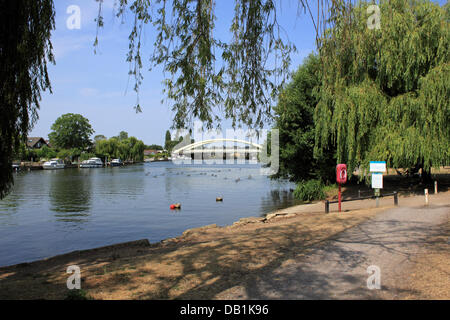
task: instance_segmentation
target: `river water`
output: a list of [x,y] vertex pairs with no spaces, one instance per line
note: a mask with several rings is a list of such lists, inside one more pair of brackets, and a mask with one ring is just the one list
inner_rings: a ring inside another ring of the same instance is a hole
[[[274,181],[260,174],[260,165],[176,165],[170,162],[158,162],[115,168],[48,170],[16,173],[13,191],[4,199],[0,201],[0,266],[32,261],[68,252],[146,238],[151,242],[157,242],[167,238],[179,236],[187,229],[212,224],[229,225],[243,217],[260,216],[274,210],[298,203],[292,197],[293,184],[286,181]],[[171,203],[181,203],[181,210],[170,210]],[[223,202],[216,202],[216,197],[223,197]]]

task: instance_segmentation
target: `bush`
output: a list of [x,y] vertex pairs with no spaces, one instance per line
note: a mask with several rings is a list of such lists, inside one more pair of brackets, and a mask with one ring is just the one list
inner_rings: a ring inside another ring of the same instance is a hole
[[321,200],[325,199],[326,195],[324,190],[325,186],[320,180],[310,180],[306,181],[302,181],[298,183],[296,188],[294,191],[294,197],[299,200],[304,201]]
[[70,290],[67,294],[65,298],[65,300],[92,300],[92,299],[87,293],[87,292],[81,289],[77,289],[79,290]]

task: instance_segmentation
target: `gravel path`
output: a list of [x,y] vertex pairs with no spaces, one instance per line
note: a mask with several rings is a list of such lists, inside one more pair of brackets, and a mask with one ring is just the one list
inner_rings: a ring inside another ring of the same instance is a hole
[[[372,219],[346,231],[327,241],[303,258],[277,268],[272,273],[260,276],[256,286],[247,291],[247,298],[252,299],[377,299],[382,298],[395,299],[408,292],[402,292],[402,284],[409,276],[407,270],[414,263],[410,260],[421,251],[428,238],[440,230],[442,224],[448,222],[450,215],[450,206],[447,200],[443,203],[416,207],[401,207],[387,210]],[[376,266],[380,269],[381,290],[367,288],[367,281],[370,275],[366,269],[370,266]]]

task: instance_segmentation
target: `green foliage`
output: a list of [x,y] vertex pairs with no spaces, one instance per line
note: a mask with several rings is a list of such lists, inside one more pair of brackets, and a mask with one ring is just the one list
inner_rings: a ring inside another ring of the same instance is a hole
[[88,119],[79,114],[75,114],[69,113],[70,114],[65,114],[59,117],[51,127],[52,131],[49,135],[50,142],[54,147],[62,149],[70,149],[75,148],[83,150],[92,145],[90,137],[94,132],[90,124]]
[[303,180],[298,183],[293,193],[295,198],[299,200],[304,201],[322,200],[326,198],[325,188],[324,184],[319,180],[309,180],[307,181]]
[[171,140],[172,138],[169,130],[167,130],[166,133],[165,138],[165,142],[164,149],[167,150],[169,154],[170,154],[174,147],[178,144],[183,141],[183,137],[179,136],[181,137],[175,136],[174,138],[176,139],[172,140]]
[[151,145],[147,145],[146,144],[145,149],[156,150],[163,150],[163,147],[159,145],[153,144]]
[[448,11],[431,1],[412,0],[380,1],[381,29],[367,28],[367,2],[347,10],[345,14],[337,12],[332,16],[333,26],[320,41],[320,55],[323,68],[320,99],[315,112],[316,131],[315,136],[315,155],[320,156],[331,146],[336,146],[338,163],[347,163],[349,174],[356,167],[361,166],[362,170],[367,170],[370,161],[386,160],[390,167],[412,167],[418,164],[428,172],[432,166],[439,167],[450,163],[450,51],[450,29]]
[[122,140],[120,141],[128,139],[128,133],[124,131],[121,131],[119,134],[119,140]]
[[96,154],[87,152],[82,152],[84,153],[81,153],[79,157],[79,161],[89,160],[88,159],[98,156]]
[[283,89],[278,97],[278,105],[274,108],[275,114],[275,128],[279,130],[280,148],[279,162],[280,166],[279,170],[275,178],[281,177],[290,179],[296,181],[314,179],[319,179],[325,182],[328,180],[333,180],[336,162],[335,157],[335,150],[331,148],[325,152],[319,157],[314,157],[315,126],[314,121],[314,111],[318,101],[316,91],[320,85],[320,80],[319,73],[320,69],[319,58],[311,53],[292,76],[291,80]]
[[92,300],[92,296],[91,298],[86,291],[82,289],[72,289],[74,290],[69,290],[65,298],[65,300]]
[[102,158],[107,157],[108,159],[119,158],[126,161],[143,161],[144,157],[144,153],[145,145],[142,141],[137,139],[134,137],[130,137],[123,140],[114,137],[107,140],[102,140],[97,142],[95,150],[96,154]]
[[[168,145],[166,144],[172,140],[171,135],[169,130],[167,130],[165,134],[165,146]],[[164,148],[168,149],[166,147]]]
[[20,143],[25,141],[27,135],[37,118],[37,113],[41,96],[41,92],[51,88],[47,70],[47,63],[54,63],[54,58],[51,52],[52,47],[50,41],[51,31],[55,28],[53,0],[16,0],[14,1],[0,1],[0,59],[1,63],[0,84],[0,199],[6,195],[13,182],[12,168],[11,166],[14,155],[17,154]]
[[103,135],[96,135],[94,138],[94,142],[97,143],[99,141],[108,139],[107,138],[107,137]]
[[37,150],[36,155],[41,159],[49,159],[56,158],[57,154],[57,153],[54,149],[47,147],[49,146],[44,145],[41,149]]

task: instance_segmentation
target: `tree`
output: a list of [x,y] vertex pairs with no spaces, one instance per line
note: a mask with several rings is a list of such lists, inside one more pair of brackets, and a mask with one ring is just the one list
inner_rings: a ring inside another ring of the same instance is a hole
[[357,167],[367,170],[370,161],[386,160],[389,166],[397,168],[419,166],[429,173],[431,166],[440,166],[450,164],[450,50],[449,11],[429,1],[392,0],[380,2],[381,18],[381,29],[368,29],[366,10],[368,3],[364,3],[332,17],[334,25],[321,40],[320,55],[324,66],[319,101],[315,112],[316,134],[316,155],[320,156],[330,146],[336,146],[338,163],[347,163],[350,173]]
[[324,181],[331,181],[333,177],[336,162],[334,148],[323,153],[321,157],[317,158],[313,156],[314,152],[315,135],[314,112],[318,99],[316,91],[320,85],[320,61],[317,55],[310,54],[293,75],[291,81],[283,89],[278,97],[278,101],[277,105],[274,109],[275,115],[275,128],[279,130],[279,141],[280,145],[279,164],[280,165],[278,173],[273,177],[277,178],[279,177],[288,178],[294,181],[317,179]]
[[119,158],[123,160],[136,161],[142,161],[144,157],[144,152],[145,146],[143,142],[134,137],[130,137],[121,141],[117,137],[113,137],[107,140],[102,140],[98,142],[95,149],[98,156],[111,158]]
[[37,151],[37,155],[41,160],[42,158],[49,159],[54,158],[58,155],[57,154],[54,150],[50,148],[46,145],[45,144],[42,148]]
[[94,142],[96,143],[100,141],[108,139],[107,138],[107,137],[103,135],[96,135],[94,138]]
[[159,145],[153,144],[151,145],[146,145],[145,147],[146,149],[157,150],[163,150],[163,147]]
[[49,135],[50,143],[57,148],[64,149],[79,148],[77,149],[83,150],[92,145],[91,144],[90,137],[94,132],[90,124],[88,119],[84,118],[82,115],[69,113],[70,114],[65,114],[59,117],[51,127],[52,131]]
[[128,133],[124,131],[121,131],[119,134],[119,140],[122,140],[120,141],[128,139]]
[[0,79],[0,199],[5,196],[13,183],[13,179],[11,163],[14,155],[18,150],[20,143],[25,141],[27,135],[37,118],[37,112],[42,91],[51,90],[47,69],[47,63],[54,63],[50,39],[51,31],[55,28],[54,17],[54,8],[52,0],[21,0],[9,1],[1,0],[0,5],[0,64],[1,68]]
[[165,142],[164,149],[168,150],[170,147],[171,139],[172,141],[171,135],[169,130],[167,130],[165,136]]

